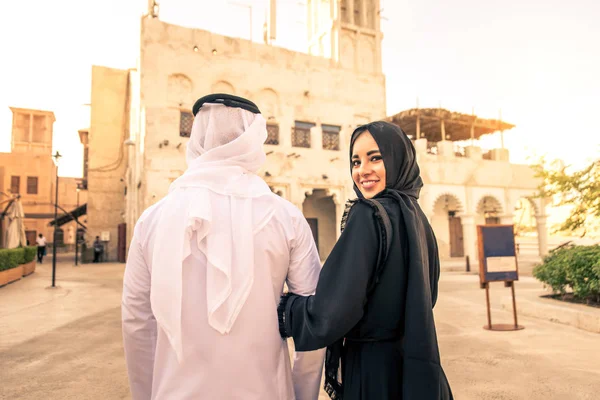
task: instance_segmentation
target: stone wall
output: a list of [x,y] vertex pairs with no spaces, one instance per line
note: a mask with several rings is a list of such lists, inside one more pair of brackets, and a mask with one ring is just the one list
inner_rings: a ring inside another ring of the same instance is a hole
[[[283,196],[300,206],[304,200],[304,187],[313,188],[341,187],[345,197],[349,180],[347,145],[351,131],[357,124],[385,117],[385,80],[381,73],[362,73],[342,68],[339,64],[332,60],[197,30],[167,24],[156,19],[143,19],[140,66],[141,107],[145,116],[141,123],[144,130],[143,148],[137,153],[143,160],[142,188],[144,186],[142,208],[148,207],[166,194],[169,184],[185,170],[185,145],[189,139],[179,136],[180,111],[189,111],[197,98],[212,92],[226,92],[247,97],[257,103],[270,124],[279,126],[279,144],[264,146],[269,155],[267,164],[261,171],[269,185],[286,185],[290,190]],[[294,120],[313,123],[310,148],[292,147]],[[322,124],[341,126],[339,150],[323,150]]]
[[91,115],[89,135],[89,149],[87,238],[89,247],[96,236],[100,236],[102,232],[108,232],[111,238],[105,245],[106,259],[114,262],[117,258],[118,224],[125,221],[125,175],[127,163],[127,149],[124,144],[125,139],[129,136],[129,107],[130,101],[128,94],[129,71],[96,66],[92,70]]

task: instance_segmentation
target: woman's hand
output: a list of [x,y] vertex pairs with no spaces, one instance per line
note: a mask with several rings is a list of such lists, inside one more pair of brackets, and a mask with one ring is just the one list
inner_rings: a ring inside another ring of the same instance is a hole
[[292,299],[299,296],[292,293],[286,293],[281,296],[279,304],[277,310],[279,325],[279,331],[282,339],[286,339],[291,336],[286,330],[286,321],[289,317],[286,313],[286,309],[289,302],[294,300]]

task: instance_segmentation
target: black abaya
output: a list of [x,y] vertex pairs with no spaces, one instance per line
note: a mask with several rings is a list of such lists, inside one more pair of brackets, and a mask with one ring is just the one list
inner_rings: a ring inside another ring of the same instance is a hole
[[[386,170],[386,189],[375,197],[385,208],[392,224],[392,245],[384,265],[378,266],[378,253],[385,233],[375,211],[363,201],[356,202],[351,209],[343,232],[322,269],[315,295],[306,297],[291,295],[282,302],[284,333],[293,337],[297,351],[308,351],[328,346],[328,352],[335,349],[334,343],[345,337],[342,353],[343,400],[452,400],[451,391],[441,366],[432,309],[437,297],[437,283],[439,276],[439,261],[435,236],[417,201],[422,183],[412,143],[398,127],[384,122],[376,122],[358,128],[353,135],[351,146],[362,131],[368,130],[379,146]],[[341,390],[334,390],[332,398],[342,398]]]

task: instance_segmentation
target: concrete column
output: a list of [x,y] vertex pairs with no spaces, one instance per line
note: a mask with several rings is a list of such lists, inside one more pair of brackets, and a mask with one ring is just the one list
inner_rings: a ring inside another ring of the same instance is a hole
[[447,157],[453,157],[455,156],[453,143],[452,141],[441,141],[437,143],[438,155],[441,155]]
[[444,142],[446,141],[445,124],[444,120],[442,120],[441,123],[441,130],[442,140],[440,141]]
[[303,211],[303,205],[305,198],[305,193],[302,187],[298,184],[292,184],[290,188],[289,199],[292,203],[302,211]]
[[339,133],[339,145],[340,151],[344,154],[348,154],[351,136],[353,132],[351,128],[346,126],[342,126]]
[[504,214],[506,215],[503,215],[499,216],[500,222],[500,224],[509,225],[514,225],[514,215]]
[[316,126],[315,126],[310,129],[311,143],[311,148],[315,150],[322,150],[323,148],[322,129],[320,124]]
[[482,160],[483,153],[481,147],[470,145],[472,146],[469,146],[465,147],[465,153],[466,157],[471,159],[478,160]]
[[540,215],[536,215],[536,222],[538,237],[539,254],[542,258],[548,254],[548,236],[546,223],[547,217]]
[[340,237],[341,231],[340,233],[341,222],[345,208],[346,200],[343,194],[343,189],[335,188],[327,188],[326,191],[326,195],[331,197],[331,199],[335,205],[335,217],[336,221],[335,224],[336,240]]
[[288,147],[286,148],[292,147],[292,131],[293,125],[292,121],[286,118],[279,121],[277,121],[279,125],[279,143],[280,147]]
[[509,160],[509,153],[508,149],[500,148],[502,149],[492,149],[492,160],[499,161],[503,161],[508,162]]
[[471,265],[478,265],[479,259],[478,260],[477,241],[477,235],[475,221],[475,217],[472,215],[460,215],[463,230],[464,246],[464,252],[465,256],[469,256],[470,261]]
[[414,141],[415,149],[417,154],[426,154],[427,152],[427,139],[425,138],[419,138]]
[[475,125],[474,127],[474,122],[473,122],[470,128],[470,146],[474,146],[474,131]]

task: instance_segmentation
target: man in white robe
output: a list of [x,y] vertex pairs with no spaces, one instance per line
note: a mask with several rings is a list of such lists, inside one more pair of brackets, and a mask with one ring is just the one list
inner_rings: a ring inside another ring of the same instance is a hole
[[167,196],[144,212],[136,224],[124,275],[122,313],[124,347],[131,391],[134,400],[232,399],[255,400],[317,400],[323,368],[324,350],[296,354],[292,371],[287,343],[280,338],[276,308],[285,283],[293,293],[304,295],[314,294],[321,266],[311,231],[301,211],[287,201],[272,193],[266,184],[256,173],[266,159],[263,146],[267,136],[265,121],[254,104],[240,97],[211,95],[199,100],[194,107],[195,117],[186,155],[188,170],[171,185]]

